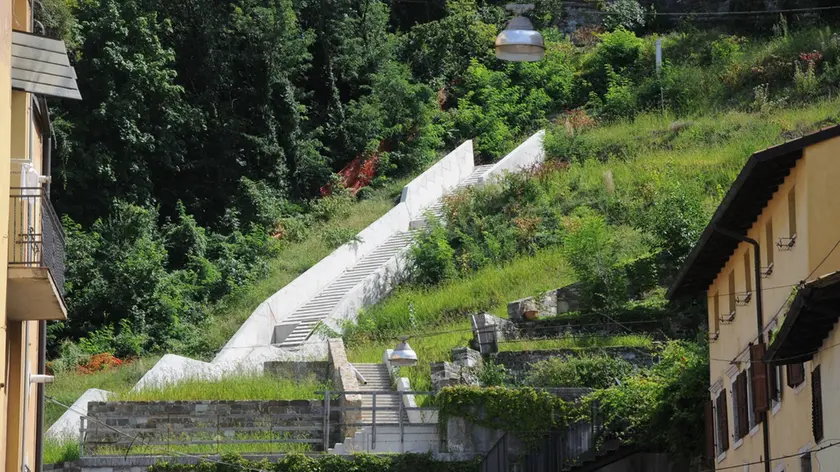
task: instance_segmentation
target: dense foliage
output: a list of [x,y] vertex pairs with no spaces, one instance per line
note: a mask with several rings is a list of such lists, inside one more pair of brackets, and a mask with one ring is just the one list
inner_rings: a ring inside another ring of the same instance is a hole
[[[555,120],[570,134],[552,133],[547,148],[574,163],[591,156],[584,130],[598,123],[623,119],[660,106],[660,87],[667,110],[683,115],[717,106],[734,106],[765,112],[784,103],[806,101],[836,86],[840,40],[830,27],[795,31],[781,22],[771,40],[698,32],[690,27],[664,36],[666,64],[660,77],[653,72],[653,38],[640,37],[637,4],[619,1],[606,33],[577,33],[574,44],[550,27],[561,15],[559,1],[540,1],[532,18],[547,38],[546,60],[535,63],[502,63],[492,55],[493,38],[507,17],[500,4],[465,0],[418,5],[367,0],[235,0],[231,2],[136,0],[78,1],[41,1],[35,11],[48,33],[66,39],[84,100],[62,102],[53,107],[55,138],[53,199],[68,228],[68,321],[50,326],[52,354],[58,354],[62,340],[82,341],[89,351],[106,350],[128,356],[159,351],[207,354],[211,349],[199,334],[215,321],[210,316],[222,298],[261,278],[278,246],[309,237],[314,225],[351,212],[353,197],[342,192],[334,173],[358,158],[376,167],[375,186],[418,171],[461,140],[474,137],[480,160],[495,160],[513,147],[518,139]],[[521,211],[505,207],[504,198],[488,193],[483,197],[498,216],[479,221],[475,212],[461,215],[459,234],[431,234],[427,243],[434,247],[417,281],[430,284],[560,242],[569,230],[563,219],[577,203]],[[631,232],[635,247],[605,255],[623,264],[650,254],[679,259],[695,234],[699,213],[691,184],[672,190],[664,208],[681,207],[686,216],[675,223],[626,224],[607,214],[608,238],[622,238]],[[621,278],[621,271],[603,267],[591,273],[597,279]],[[335,231],[327,238],[333,247],[350,239],[351,235]],[[531,184],[510,183],[508,192],[532,191]],[[478,234],[498,222],[500,231]]]
[[605,355],[583,355],[579,357],[564,358],[556,357],[536,362],[530,368],[524,380],[525,384],[535,387],[548,388],[576,387],[599,388],[606,388],[622,381],[633,372],[633,366],[627,361],[619,357],[609,357]]
[[435,461],[430,454],[405,454],[383,455],[356,454],[347,457],[329,454],[312,457],[301,454],[289,454],[271,464],[268,460],[250,461],[236,455],[223,455],[218,462],[202,462],[195,464],[181,464],[166,462],[160,462],[150,467],[149,472],[226,472],[232,470],[258,470],[274,472],[430,472],[471,472],[477,470],[477,461]]

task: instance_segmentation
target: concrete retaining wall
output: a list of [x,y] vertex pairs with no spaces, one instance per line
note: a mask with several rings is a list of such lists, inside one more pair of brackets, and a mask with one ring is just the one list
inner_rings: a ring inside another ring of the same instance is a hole
[[58,420],[49,428],[45,434],[47,438],[58,441],[62,441],[70,438],[74,438],[78,440],[80,433],[80,419],[82,414],[87,414],[88,403],[104,401],[113,393],[111,392],[99,389],[88,389],[73,403],[70,409],[65,410]]
[[480,180],[482,182],[488,182],[501,177],[506,173],[513,173],[530,168],[543,162],[545,158],[545,154],[543,143],[545,132],[544,130],[540,130],[525,141],[489,169]]
[[330,363],[327,361],[305,361],[301,362],[289,361],[273,361],[265,363],[264,369],[266,374],[288,380],[299,382],[311,380],[324,384],[331,380],[331,374]]
[[404,187],[400,201],[407,204],[409,213],[413,219],[421,215],[424,208],[432,204],[472,173],[474,166],[473,146],[471,141],[466,141],[458,147]]

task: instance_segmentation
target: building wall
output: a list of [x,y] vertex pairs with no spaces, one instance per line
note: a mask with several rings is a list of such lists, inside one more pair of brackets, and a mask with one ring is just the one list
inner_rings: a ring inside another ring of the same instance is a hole
[[[11,322],[6,319],[6,302],[8,267],[10,203],[10,186],[20,186],[20,174],[13,174],[12,158],[16,159],[15,166],[18,170],[22,159],[32,159],[37,169],[41,170],[41,142],[31,107],[31,94],[11,89],[11,30],[31,31],[31,8],[29,0],[0,0],[0,143],[4,143],[0,153],[0,221],[5,222],[3,236],[0,240],[0,318],[5,334],[0,335],[0,361],[5,373],[5,389],[1,389],[3,406],[0,410],[0,430],[3,438],[0,442],[0,464],[5,463],[5,471],[19,471],[23,462],[34,471],[35,463],[35,443],[37,436],[37,403],[36,388],[29,389],[26,374],[38,372],[38,322]],[[26,429],[25,440],[22,434]]]
[[[797,283],[840,269],[840,247],[826,258],[840,237],[840,202],[835,194],[836,182],[840,181],[840,137],[805,148],[803,155],[748,232],[748,236],[758,241],[761,247],[761,265],[766,268],[769,249],[773,251],[774,268],[772,274],[760,280],[762,285],[765,342],[769,340],[768,333],[782,320],[785,305]],[[749,367],[748,345],[757,339],[755,281],[752,271],[750,275],[754,295],[748,304],[735,307],[736,317],[731,324],[720,323],[720,338],[710,342],[710,381],[713,400],[721,386],[726,389],[730,445],[724,457],[718,456],[718,469],[757,461],[763,457],[763,431],[760,425],[752,429],[742,442],[733,439],[734,421],[731,378]],[[835,350],[829,350],[805,365],[805,382],[794,389],[787,386],[787,376],[784,372],[781,404],[768,414],[771,457],[793,455],[814,448],[811,426],[811,397],[810,375],[815,365],[822,364],[823,392],[831,392],[840,387],[840,361]],[[734,269],[736,294],[746,291],[744,253],[749,250],[752,267],[753,248],[746,243],[741,243],[707,291],[710,331],[714,331],[714,295],[719,292],[719,313],[723,318],[729,314],[729,273]],[[766,243],[766,222],[771,221],[774,240],[790,236],[788,217],[788,192],[795,187],[797,237],[795,246],[787,251]],[[832,418],[839,418],[832,402],[824,400],[826,438],[840,438],[840,424],[832,424]],[[799,457],[772,462],[772,470],[799,470]],[[820,470],[819,465],[830,454],[840,456],[839,451],[828,449],[817,454],[819,461],[814,461],[814,470]],[[840,345],[840,332],[835,329],[823,346]]]
[[[8,221],[8,197],[9,199],[8,171],[11,149],[10,145],[11,135],[11,60],[12,0],[0,0],[0,222]],[[0,224],[0,282],[0,328],[0,367],[3,376],[0,380],[3,384],[8,385],[7,369],[6,322],[6,306],[5,302],[7,282],[7,251],[8,235],[7,226]],[[7,417],[6,413],[8,389],[0,386],[0,434],[4,434],[6,430]],[[5,441],[0,440],[0,464],[4,464],[6,455]]]

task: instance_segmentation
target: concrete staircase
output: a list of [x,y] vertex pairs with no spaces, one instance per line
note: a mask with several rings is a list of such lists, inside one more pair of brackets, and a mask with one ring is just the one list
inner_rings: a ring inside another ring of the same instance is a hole
[[[273,346],[295,351],[309,338],[318,322],[327,318],[335,309],[347,293],[394,258],[404,253],[410,246],[414,230],[424,227],[427,215],[431,214],[438,217],[442,214],[443,204],[442,200],[438,200],[427,208],[422,217],[411,221],[408,231],[400,232],[394,235],[324,288],[314,297],[275,327]],[[473,170],[455,189],[462,188],[478,183],[492,165],[475,166]]]
[[275,327],[275,345],[282,348],[296,348],[307,339],[318,322],[327,317],[333,310],[347,292],[394,257],[398,255],[411,244],[412,236],[412,231],[405,231],[394,235],[351,268],[343,273],[314,297],[295,312],[287,319]]
[[[387,367],[383,364],[372,364],[358,363],[353,365],[367,382],[359,387],[361,392],[372,392],[395,391]],[[399,408],[401,401],[401,396],[395,392],[394,394],[376,394],[376,424],[399,424]],[[374,399],[372,394],[362,394],[362,408],[373,408]],[[373,423],[373,410],[362,410],[362,423]],[[403,421],[407,421],[407,417],[403,411]],[[379,412],[378,408],[389,408]]]

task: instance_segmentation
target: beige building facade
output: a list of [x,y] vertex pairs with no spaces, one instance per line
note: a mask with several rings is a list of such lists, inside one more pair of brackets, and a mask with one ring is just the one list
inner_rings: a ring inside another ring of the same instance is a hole
[[705,292],[708,312],[710,367],[710,402],[707,408],[707,450],[717,470],[792,472],[840,470],[840,447],[826,446],[840,441],[840,421],[832,393],[840,389],[840,349],[825,347],[840,343],[840,338],[833,321],[822,321],[825,340],[812,341],[807,350],[811,355],[788,355],[778,347],[798,340],[788,336],[791,309],[813,284],[826,285],[840,268],[840,153],[840,127],[833,127],[756,153],[750,158],[709,223],[669,291],[669,298]]
[[74,72],[69,62],[64,44],[60,41],[33,34],[33,13],[31,0],[0,0],[0,221],[4,222],[0,240],[0,365],[3,375],[0,379],[0,462],[6,471],[36,471],[41,469],[43,408],[43,388],[45,363],[46,321],[67,319],[63,297],[64,247],[62,227],[49,202],[51,133],[46,97],[79,98]]

